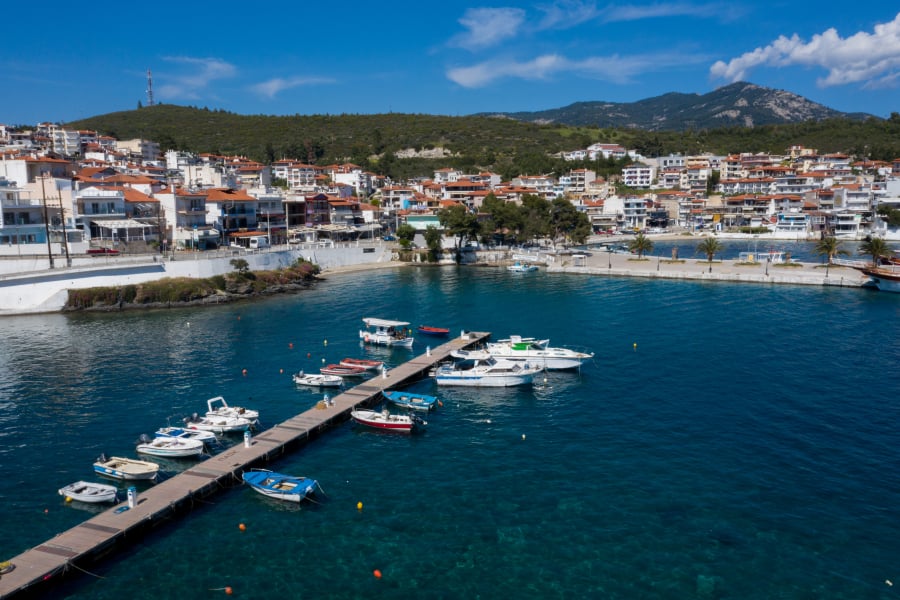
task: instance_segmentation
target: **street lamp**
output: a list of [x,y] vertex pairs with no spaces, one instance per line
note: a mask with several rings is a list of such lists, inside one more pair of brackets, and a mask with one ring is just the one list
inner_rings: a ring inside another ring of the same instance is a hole
[[47,244],[49,263],[49,268],[54,269],[54,261],[52,253],[52,249],[50,239],[49,219],[47,207],[45,188],[45,180],[47,176],[46,170],[41,173],[42,195],[43,211],[43,215],[45,223],[45,232]]

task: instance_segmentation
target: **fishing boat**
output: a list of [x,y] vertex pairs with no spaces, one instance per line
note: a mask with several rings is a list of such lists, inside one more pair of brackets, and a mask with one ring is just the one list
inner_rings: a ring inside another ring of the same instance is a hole
[[360,424],[384,431],[388,431],[406,433],[410,433],[419,427],[427,424],[425,421],[413,415],[401,415],[393,414],[388,410],[377,411],[365,409],[355,409],[351,411],[351,418],[356,422]]
[[339,364],[329,364],[324,367],[320,368],[320,373],[324,375],[330,375],[344,377],[361,377],[369,372],[367,368],[359,366],[346,366]]
[[549,339],[542,340],[514,335],[509,338],[486,344],[486,351],[495,358],[517,361],[549,370],[572,370],[580,368],[584,363],[594,357],[593,353],[581,352],[566,348],[558,347],[549,347]]
[[439,404],[438,397],[424,394],[420,394],[403,391],[385,391],[381,393],[387,400],[398,406],[410,409],[424,411],[429,411],[435,408]]
[[68,500],[69,499],[87,503],[92,503],[115,502],[117,499],[118,489],[114,486],[107,484],[88,482],[82,481],[78,481],[57,490],[59,494]]
[[286,475],[260,469],[253,469],[242,474],[242,480],[256,491],[266,496],[280,500],[298,503],[312,494],[318,485],[317,481],[311,478]]
[[887,267],[883,266],[879,267],[870,266],[860,269],[862,272],[870,278],[870,284],[875,286],[878,290],[897,293],[900,293],[900,267],[893,266]]
[[112,457],[108,458],[102,454],[93,465],[94,471],[99,474],[117,479],[128,480],[152,480],[156,478],[159,470],[159,465],[155,463],[144,461],[120,457]]
[[312,373],[306,374],[302,370],[292,376],[295,384],[310,387],[340,387],[344,380],[339,376],[335,375],[319,374]]
[[344,358],[340,362],[340,366],[357,367],[361,367],[370,371],[379,371],[384,365],[383,361],[368,359]]
[[414,340],[408,333],[409,322],[397,321],[374,318],[362,318],[367,329],[359,331],[359,337],[364,343],[394,347],[412,348]]
[[167,426],[159,429],[154,434],[155,437],[173,437],[193,439],[198,440],[208,445],[218,444],[219,440],[215,433],[208,431]]
[[252,424],[258,423],[259,415],[258,411],[236,406],[229,406],[221,395],[207,400],[208,410],[205,416],[212,417],[238,417],[250,420]]
[[513,264],[507,266],[507,270],[511,272],[522,273],[532,272],[538,270],[538,266],[525,262],[520,262],[518,261]]
[[141,442],[136,447],[136,453],[166,458],[180,458],[198,456],[204,451],[204,442],[200,440],[181,437],[157,437],[151,438],[145,435],[141,435]]
[[422,325],[417,327],[417,332],[423,335],[437,337],[444,337],[448,336],[450,331],[449,328],[445,328]]
[[208,416],[200,417],[195,413],[190,417],[184,419],[186,429],[209,431],[218,434],[241,432],[248,430],[253,424],[250,420],[242,417],[231,416],[221,417],[210,417]]
[[536,373],[540,372],[541,368],[525,363],[496,358],[485,351],[466,351],[462,350],[450,353],[456,361],[440,365],[434,370],[433,375],[438,385],[451,386],[486,387],[509,387],[513,386],[531,384]]

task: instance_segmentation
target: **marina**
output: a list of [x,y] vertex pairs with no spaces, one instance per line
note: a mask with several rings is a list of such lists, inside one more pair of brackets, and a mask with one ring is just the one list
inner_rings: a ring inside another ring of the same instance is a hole
[[[92,478],[90,464],[99,453],[133,457],[135,435],[205,407],[205,399],[222,393],[229,403],[258,409],[266,428],[321,404],[314,415],[330,414],[322,395],[338,392],[294,386],[290,374],[355,356],[385,361],[389,381],[400,364],[427,351],[428,339],[416,336],[416,351],[363,346],[357,338],[358,315],[371,314],[486,332],[501,340],[514,334],[596,352],[579,371],[539,373],[532,385],[490,389],[442,387],[427,379],[387,389],[439,396],[444,406],[423,414],[429,425],[416,435],[387,434],[343,422],[295,451],[272,457],[266,469],[318,479],[325,491],[300,504],[269,500],[241,483],[200,499],[180,518],[163,518],[129,550],[116,552],[59,585],[53,596],[79,600],[149,600],[173,593],[220,598],[228,585],[237,597],[289,596],[302,586],[305,595],[329,597],[490,597],[743,598],[801,597],[814,591],[830,598],[890,597],[900,558],[895,540],[898,494],[888,467],[898,461],[894,388],[887,374],[900,357],[898,342],[889,324],[896,317],[896,295],[849,288],[795,285],[763,286],[627,277],[579,277],[545,271],[513,278],[503,269],[421,268],[332,276],[307,292],[241,305],[114,314],[70,314],[0,320],[6,346],[0,390],[0,488],[6,513],[0,523],[0,559],[9,560],[106,509],[65,501],[56,490],[74,481]],[[161,461],[160,480],[213,463]],[[242,452],[240,433],[226,436],[232,452]],[[332,320],[335,305],[350,317]],[[150,485],[137,482],[139,502]]]
[[[450,353],[484,341],[490,333],[466,333],[383,374],[334,397],[324,410],[317,407],[299,414],[255,436],[246,435],[244,444],[235,446],[141,493],[139,498],[129,498],[127,502],[98,515],[11,559],[16,568],[0,579],[0,598],[15,598],[45,593],[63,577],[78,574],[118,546],[127,546],[140,540],[140,536],[157,524],[191,510],[195,503],[241,481],[243,472],[254,466],[263,464],[318,436],[331,427],[344,421],[359,409],[378,401],[383,391],[392,386],[403,385],[423,377],[435,364],[448,357]],[[398,428],[398,415],[392,419],[386,417],[375,426],[387,429]],[[271,496],[278,493],[254,480],[254,486]],[[166,440],[184,442],[181,438],[155,438],[154,443]],[[360,409],[362,415],[383,414]],[[400,428],[408,432],[413,427],[406,428],[401,423]],[[289,496],[298,502],[300,497]]]

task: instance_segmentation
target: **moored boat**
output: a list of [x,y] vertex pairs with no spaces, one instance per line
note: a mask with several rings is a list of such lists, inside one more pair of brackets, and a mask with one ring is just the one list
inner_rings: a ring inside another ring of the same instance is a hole
[[194,429],[208,431],[219,434],[228,433],[242,432],[250,429],[253,423],[248,419],[241,417],[208,417],[210,416],[199,417],[195,414],[185,419],[185,429]]
[[312,373],[306,374],[302,371],[293,375],[294,384],[311,387],[340,387],[344,380],[339,376],[335,375],[319,374]]
[[197,430],[193,430],[180,427],[175,427],[167,426],[159,429],[154,433],[155,437],[176,437],[194,439],[209,445],[214,445],[220,441],[214,432],[209,431]]
[[359,331],[359,337],[365,343],[370,344],[408,348],[412,348],[414,340],[408,333],[409,322],[397,321],[375,318],[362,318],[367,328]]
[[78,481],[57,490],[59,494],[67,499],[76,500],[81,502],[92,503],[115,502],[117,499],[118,489],[114,486],[107,484],[88,482],[82,481]]
[[260,469],[253,469],[242,474],[242,480],[249,485],[256,491],[266,496],[289,502],[299,502],[313,494],[318,484],[316,480],[307,477],[291,476]]
[[218,396],[207,400],[208,409],[206,415],[209,417],[238,417],[248,419],[253,424],[257,424],[259,417],[258,411],[242,407],[228,405],[222,396]]
[[117,479],[128,480],[152,480],[156,478],[159,470],[159,465],[155,463],[133,459],[113,456],[108,458],[102,454],[93,465],[94,471],[99,474]]
[[525,338],[515,335],[509,338],[486,344],[486,352],[496,358],[517,361],[550,370],[571,370],[580,368],[584,363],[594,357],[593,353],[582,352],[560,347],[549,347],[549,340],[539,340],[535,338]]
[[368,359],[342,358],[339,364],[342,366],[353,367],[361,367],[370,371],[376,371],[381,369],[384,365],[383,361]]
[[496,358],[484,351],[455,351],[450,354],[456,359],[456,362],[439,365],[433,374],[438,385],[453,386],[484,387],[509,387],[513,386],[531,384],[536,373],[540,372],[541,368],[525,363]]
[[450,331],[449,328],[445,328],[422,325],[417,327],[417,331],[419,334],[436,337],[444,337],[448,336]]
[[507,270],[511,272],[523,273],[537,271],[538,267],[535,265],[525,262],[518,262],[517,260],[514,264],[507,266]]
[[351,411],[351,418],[356,422],[360,424],[384,431],[388,431],[404,433],[410,433],[419,427],[427,424],[425,421],[413,415],[399,415],[390,413],[387,409],[381,411],[377,411],[365,409],[356,409]]
[[381,393],[386,399],[396,405],[410,409],[424,411],[430,411],[440,403],[436,396],[415,393],[403,391],[385,391]]
[[329,364],[319,370],[322,375],[331,375],[343,377],[359,377],[368,373],[368,369],[360,366],[346,366],[339,364]]
[[870,278],[870,283],[875,286],[878,290],[897,293],[900,293],[900,268],[893,266],[889,267],[883,266],[879,267],[869,266],[860,270]]
[[204,451],[204,442],[200,440],[183,437],[158,437],[150,438],[147,436],[142,436],[141,442],[136,447],[137,453],[142,454],[166,458],[182,458],[187,457],[198,456]]

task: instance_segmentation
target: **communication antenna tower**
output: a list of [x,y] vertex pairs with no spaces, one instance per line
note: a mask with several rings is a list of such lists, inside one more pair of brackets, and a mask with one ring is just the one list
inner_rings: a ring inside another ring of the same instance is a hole
[[152,86],[152,74],[150,69],[148,67],[147,74],[147,94],[148,106],[153,106],[154,104]]

